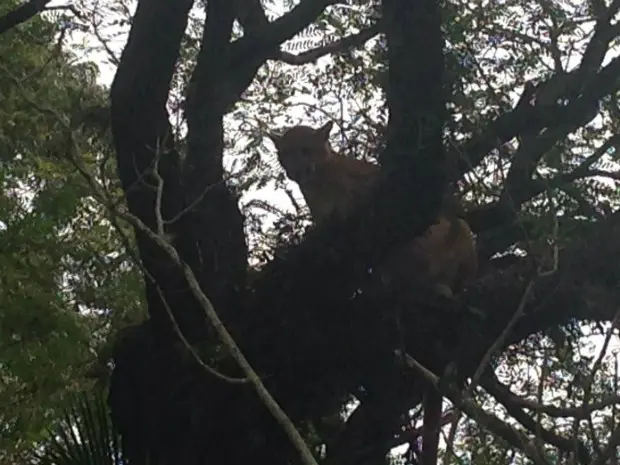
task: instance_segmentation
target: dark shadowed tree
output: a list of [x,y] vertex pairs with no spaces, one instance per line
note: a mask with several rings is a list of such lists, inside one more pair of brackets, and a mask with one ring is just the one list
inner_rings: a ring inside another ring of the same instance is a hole
[[[279,44],[301,30],[322,12],[329,2],[303,2],[277,21],[268,25],[260,8],[244,5],[254,13],[242,19],[245,37],[230,43],[231,26],[238,15],[232,3],[210,2],[199,56],[188,89],[186,112],[188,129],[187,152],[182,164],[174,145],[165,104],[191,1],[181,8],[178,3],[140,4],[112,89],[112,127],[118,155],[119,171],[126,193],[129,210],[153,230],[171,236],[181,259],[192,268],[206,294],[273,395],[296,424],[332,411],[338,400],[362,387],[369,395],[365,404],[374,409],[372,427],[379,443],[389,439],[396,417],[384,412],[401,410],[393,394],[402,390],[393,353],[395,336],[393,319],[371,309],[387,296],[379,289],[352,301],[350,297],[365,280],[366,270],[383,257],[391,246],[425,230],[439,206],[445,176],[441,140],[444,112],[442,85],[443,60],[439,10],[433,2],[416,5],[395,1],[384,6],[390,66],[389,78],[390,134],[383,158],[386,177],[365,207],[346,221],[313,231],[302,245],[291,250],[285,260],[275,260],[246,286],[247,260],[241,217],[234,194],[222,183],[223,115],[237,101],[264,62],[277,54]],[[203,309],[188,288],[182,272],[144,230],[136,231],[142,260],[150,276],[146,283],[151,321],[128,336],[117,353],[111,400],[130,458],[146,451],[160,463],[198,463],[207,460],[241,463],[249,460],[289,462],[294,456],[285,436],[248,384],[229,384],[204,371],[190,358],[179,365],[177,337],[170,323],[171,313],[189,341],[203,341],[210,333]],[[329,456],[334,460],[354,459],[346,439]],[[218,369],[232,373],[238,372],[224,358]],[[316,249],[338,250],[338,254],[315,254]],[[159,175],[152,175],[151,165],[157,160]],[[211,434],[218,442],[202,441]],[[248,438],[238,448],[239,435]],[[382,446],[372,453],[386,455]],[[209,401],[200,401],[206,391]]]
[[[591,391],[572,378],[568,386],[583,391],[584,410],[563,410],[516,397],[494,371],[502,357],[518,359],[514,346],[546,350],[544,334],[560,348],[568,345],[576,321],[616,322],[620,220],[617,213],[595,211],[591,198],[610,192],[574,188],[589,178],[615,175],[599,164],[606,154],[616,156],[620,60],[607,53],[620,32],[615,19],[620,3],[593,2],[569,19],[556,4],[507,2],[501,7],[520,14],[549,18],[548,41],[526,40],[531,33],[512,26],[484,28],[502,14],[482,2],[474,16],[465,4],[427,0],[386,0],[366,5],[378,20],[359,23],[361,32],[324,47],[294,56],[280,47],[311,24],[339,23],[333,0],[303,0],[278,19],[269,20],[259,0],[209,0],[193,71],[177,68],[193,2],[189,0],[139,0],[111,91],[110,122],[126,207],[92,182],[96,197],[114,214],[133,225],[148,307],[149,320],[124,331],[115,348],[109,403],[127,455],[134,464],[298,464],[304,452],[287,423],[288,418],[310,445],[327,444],[322,460],[331,465],[384,463],[391,447],[410,441],[409,463],[417,463],[416,429],[409,427],[410,415],[431,382],[462,411],[501,441],[483,456],[474,436],[483,434],[471,425],[461,449],[473,463],[509,463],[513,458],[534,463],[608,463],[620,441],[620,435],[611,426],[603,440],[561,433],[540,418],[583,417],[591,404]],[[362,67],[364,80],[383,90],[387,122],[372,128],[364,114],[348,150],[380,161],[382,179],[352,214],[311,229],[300,241],[290,239],[259,271],[250,267],[238,185],[230,182],[224,171],[225,119],[242,102],[267,62],[299,64],[329,53],[356,70],[355,56],[345,52],[380,33],[386,42],[373,50],[373,65]],[[411,288],[392,287],[369,274],[395,248],[426,230],[439,210],[443,193],[449,189],[458,192],[466,205],[466,217],[477,236],[481,266],[475,283],[453,304],[419,297]],[[576,30],[583,16],[592,26],[578,65],[564,65],[562,33]],[[170,94],[181,74],[189,76],[183,101],[187,133],[182,136],[171,125]],[[480,384],[519,426],[480,408],[470,398]],[[6,29],[27,19],[47,3],[32,1],[0,22]],[[534,54],[549,54],[556,67],[527,81]],[[507,53],[508,59],[468,64],[488,43]],[[345,423],[330,429],[328,420],[353,398],[360,403]],[[567,144],[577,132],[582,142],[596,137],[604,143],[582,155],[587,144]],[[514,52],[516,38],[533,48],[523,60]],[[514,79],[503,82],[496,77],[504,72]],[[76,168],[88,179],[88,172],[76,160]],[[547,224],[541,210],[554,212]],[[484,182],[497,175],[489,189]]]

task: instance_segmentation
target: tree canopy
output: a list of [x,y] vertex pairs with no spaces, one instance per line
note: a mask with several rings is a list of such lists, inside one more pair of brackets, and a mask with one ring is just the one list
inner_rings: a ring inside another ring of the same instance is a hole
[[[6,2],[0,11],[1,167],[0,402],[7,464],[51,434],[70,393],[109,383],[109,407],[130,463],[284,463],[383,464],[392,447],[408,444],[403,463],[419,463],[420,401],[431,383],[451,402],[444,415],[444,463],[614,463],[617,452],[617,357],[615,353],[620,250],[617,181],[620,70],[618,2],[508,1],[302,0],[293,4],[277,1],[171,0],[93,2],[83,0],[53,9],[48,1]],[[312,227],[299,191],[278,166],[268,132],[301,123],[315,126],[335,120],[339,136],[332,141],[342,155],[379,162],[383,179],[350,215]],[[380,282],[372,272],[389,254],[433,223],[446,190],[455,192],[476,235],[480,265],[477,279],[452,303]],[[81,34],[94,40],[116,70],[109,90],[97,82],[97,70],[71,37]],[[598,335],[596,351],[586,346]]]
[[[96,71],[90,63],[76,63],[76,56],[64,48],[57,22],[40,17],[0,35],[0,73],[2,104],[0,119],[2,146],[0,160],[0,245],[0,283],[0,416],[2,424],[0,438],[0,461],[13,462],[46,435],[46,428],[76,391],[92,386],[94,373],[99,371],[98,354],[109,359],[108,335],[132,322],[142,321],[144,314],[140,278],[126,253],[120,237],[110,226],[104,211],[92,196],[88,186],[67,158],[73,145],[80,146],[85,164],[100,167],[106,178],[114,169],[110,139],[100,137],[101,131],[95,126],[74,135],[73,129],[81,127],[90,107],[98,108],[106,102],[106,90],[96,85]],[[16,1],[2,4],[2,14],[16,7]]]

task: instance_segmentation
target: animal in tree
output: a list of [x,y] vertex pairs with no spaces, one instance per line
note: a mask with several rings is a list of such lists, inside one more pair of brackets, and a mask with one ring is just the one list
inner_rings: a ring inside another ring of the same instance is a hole
[[[346,215],[378,179],[381,167],[370,162],[338,155],[329,144],[329,134],[333,125],[331,121],[318,129],[307,126],[295,126],[285,131],[282,135],[270,134],[278,153],[278,158],[288,177],[298,184],[307,204],[314,222],[318,224],[327,220],[333,215]],[[446,201],[437,219],[422,236],[415,238],[387,260],[383,272],[394,276],[396,270],[391,272],[388,268],[398,268],[397,273],[404,273],[408,267],[417,273],[408,273],[412,280],[416,276],[432,284],[437,291],[449,297],[463,289],[474,277],[477,270],[477,256],[474,236],[467,222],[456,214],[454,206],[455,200]]]
[[[329,135],[334,123],[330,121],[318,129],[302,125],[291,127],[281,135],[268,134],[276,147],[279,161],[290,179],[298,183],[315,223],[320,224],[334,215],[342,216],[353,210],[357,203],[379,178],[380,166],[366,161],[343,156],[335,152],[329,142]],[[429,288],[450,299],[474,279],[477,269],[477,255],[474,236],[466,221],[459,217],[460,207],[454,198],[447,196],[436,221],[424,234],[413,239],[388,256],[378,271],[380,275],[388,279],[411,280],[430,285]],[[424,397],[424,423],[422,465],[436,465],[443,398],[433,387],[429,387]]]

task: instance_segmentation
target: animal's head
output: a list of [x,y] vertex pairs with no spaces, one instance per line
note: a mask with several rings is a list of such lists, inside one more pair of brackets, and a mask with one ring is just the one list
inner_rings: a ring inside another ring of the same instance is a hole
[[330,157],[333,152],[328,140],[333,124],[331,120],[320,128],[316,129],[308,126],[295,126],[289,129],[282,135],[269,134],[269,136],[274,143],[278,153],[278,159],[290,178],[296,181],[304,178],[310,174]]

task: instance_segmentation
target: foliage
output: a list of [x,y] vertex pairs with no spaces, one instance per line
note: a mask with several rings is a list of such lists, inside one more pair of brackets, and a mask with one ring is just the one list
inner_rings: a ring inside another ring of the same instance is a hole
[[118,465],[125,463],[121,449],[119,436],[113,426],[105,400],[105,392],[97,391],[90,394],[82,394],[71,399],[70,406],[59,421],[54,421],[54,427],[48,431],[49,436],[41,445],[42,452],[36,461],[37,465],[78,465],[101,464]]
[[[64,45],[65,37],[56,24],[37,16],[29,22],[0,36],[0,90],[3,102],[0,119],[0,283],[0,462],[13,460],[40,438],[72,392],[89,389],[93,382],[89,377],[100,351],[106,348],[117,329],[142,318],[143,307],[140,278],[126,253],[123,240],[90,194],[90,189],[65,156],[75,145],[88,148],[83,154],[88,164],[102,167],[102,179],[109,183],[114,167],[109,161],[110,137],[100,137],[95,129],[82,127],[80,119],[86,109],[105,103],[105,90],[96,84],[97,74],[91,63],[79,63]],[[17,2],[3,2],[0,15],[14,7]],[[73,142],[67,127],[78,126]],[[103,364],[107,363],[108,355],[102,355]]]

